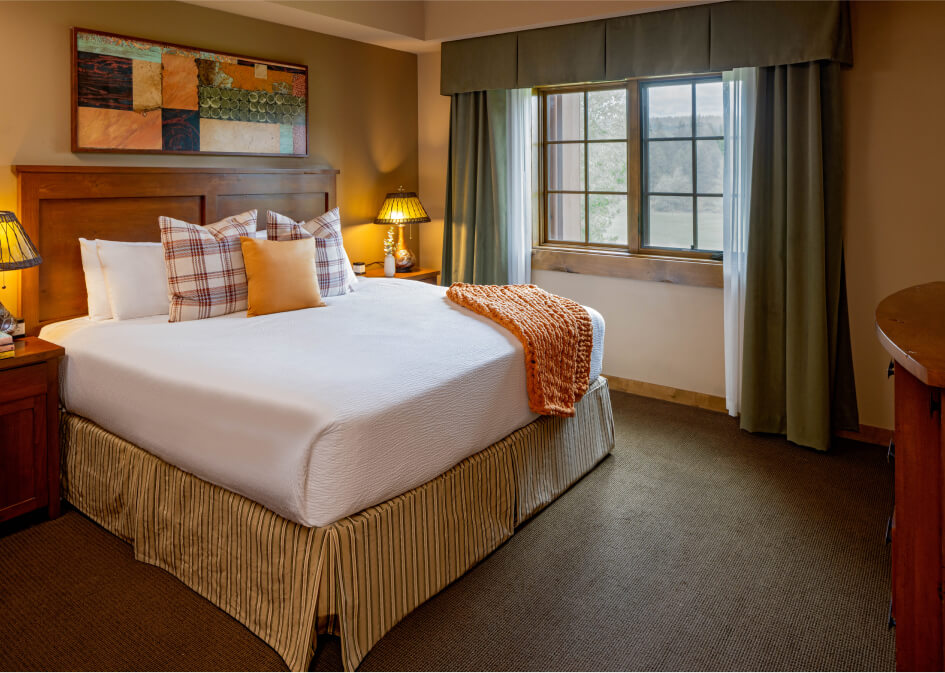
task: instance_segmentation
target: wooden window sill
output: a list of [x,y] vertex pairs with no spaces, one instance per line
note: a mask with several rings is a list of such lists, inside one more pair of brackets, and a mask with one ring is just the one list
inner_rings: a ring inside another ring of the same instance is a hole
[[576,250],[572,248],[544,246],[532,248],[532,269],[615,277],[692,286],[723,288],[722,262],[715,260],[629,253],[624,251],[586,250]]

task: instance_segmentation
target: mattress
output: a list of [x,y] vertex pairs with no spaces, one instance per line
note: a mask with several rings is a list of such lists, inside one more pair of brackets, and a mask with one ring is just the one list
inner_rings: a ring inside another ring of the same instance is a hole
[[[324,526],[421,485],[537,418],[528,408],[523,351],[518,341],[505,328],[447,301],[444,288],[398,279],[362,279],[355,293],[325,299],[327,307],[248,318],[243,313],[184,323],[168,323],[166,316],[97,322],[82,318],[45,326],[40,336],[66,348],[61,377],[61,400],[66,408],[195,476],[250,498],[286,518],[306,526]],[[605,323],[597,312],[589,309],[594,327],[591,380],[600,374]]]

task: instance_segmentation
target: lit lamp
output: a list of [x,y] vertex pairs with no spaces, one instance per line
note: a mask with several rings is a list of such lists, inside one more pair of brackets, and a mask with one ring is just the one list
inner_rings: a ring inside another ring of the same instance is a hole
[[408,271],[416,264],[416,256],[405,246],[404,233],[404,226],[408,224],[431,222],[431,220],[415,192],[405,192],[401,186],[398,191],[387,195],[374,222],[377,224],[399,226],[399,234],[395,257],[396,268],[398,272]]
[[[33,243],[24,230],[14,213],[7,211],[0,211],[0,278],[7,271],[26,269],[40,264],[42,259]],[[16,325],[16,319],[0,302],[0,332],[12,333]],[[0,281],[0,289],[6,289],[5,282]]]

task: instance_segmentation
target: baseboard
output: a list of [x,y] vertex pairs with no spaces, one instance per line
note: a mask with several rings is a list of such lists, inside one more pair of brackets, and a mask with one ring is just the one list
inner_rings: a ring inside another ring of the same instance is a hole
[[[727,413],[725,398],[704,393],[695,392],[652,383],[623,378],[604,373],[603,376],[608,379],[610,389],[618,391],[676,403],[722,413]],[[861,424],[858,431],[838,431],[835,436],[864,443],[884,446],[888,445],[893,436],[893,430]]]
[[610,375],[605,373],[604,377],[608,380],[610,389],[622,392],[629,393],[660,400],[668,401],[722,413],[726,413],[725,398],[708,394],[680,389],[653,383],[638,381]]
[[893,431],[889,429],[860,424],[859,431],[839,431],[834,434],[839,437],[865,443],[883,446],[888,446],[894,435]]

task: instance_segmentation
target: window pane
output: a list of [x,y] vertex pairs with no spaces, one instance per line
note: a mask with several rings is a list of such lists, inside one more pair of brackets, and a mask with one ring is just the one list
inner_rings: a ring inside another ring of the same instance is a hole
[[558,190],[571,191],[583,191],[585,174],[584,167],[584,144],[550,144],[548,148],[548,189],[554,191]]
[[692,247],[693,218],[692,205],[692,198],[685,197],[649,196],[648,201],[648,221],[649,227],[646,245],[653,247],[681,248],[688,249]]
[[581,91],[576,93],[552,94],[547,96],[547,140],[584,140],[584,95]]
[[612,143],[592,143],[588,145],[589,163],[589,169],[588,174],[590,191],[604,191],[627,192],[627,146],[625,142],[614,142]]
[[623,195],[596,195],[589,195],[589,240],[593,243],[626,244],[628,227],[627,212],[627,197]]
[[588,92],[588,139],[625,139],[627,135],[627,129],[626,88],[617,90],[595,91]]
[[548,194],[548,235],[550,240],[583,242],[585,238],[584,234],[585,226],[585,204],[583,195],[563,194]]
[[700,140],[696,142],[697,158],[697,192],[704,193],[722,194],[723,189],[723,154],[724,140]]
[[722,250],[722,240],[723,206],[721,197],[697,197],[698,219],[698,248],[702,250],[709,250],[718,251]]
[[682,192],[691,193],[693,189],[692,174],[692,149],[691,141],[650,141],[648,145],[648,181],[647,192]]
[[681,85],[664,85],[647,87],[647,121],[648,137],[687,137],[692,135],[692,87],[689,83]]
[[696,134],[700,136],[723,136],[723,93],[722,82],[716,81],[696,84],[696,111],[697,115],[696,128]]

